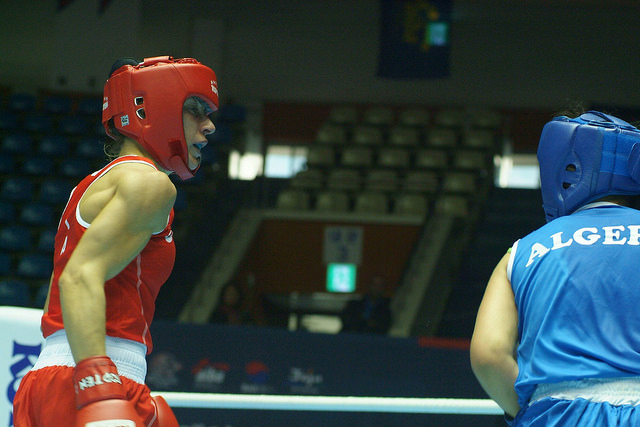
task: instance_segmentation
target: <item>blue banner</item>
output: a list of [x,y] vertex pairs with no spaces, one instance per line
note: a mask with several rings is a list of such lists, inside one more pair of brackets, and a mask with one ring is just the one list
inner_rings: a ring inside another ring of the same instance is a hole
[[[471,372],[467,344],[439,346],[431,340],[415,338],[392,338],[384,336],[360,334],[320,334],[263,327],[179,324],[155,320],[152,329],[155,350],[149,358],[147,382],[153,391],[170,391],[254,394],[403,397],[487,398]],[[482,415],[475,416],[420,414],[289,411],[189,409],[176,408],[175,412],[182,426],[238,426],[275,427],[300,425],[311,426],[401,426],[435,425],[442,427],[465,425],[494,425],[498,417]]]
[[397,79],[424,79],[448,77],[450,73],[449,59],[450,55],[450,35],[452,0],[381,0],[380,49],[378,69],[378,77]]
[[468,349],[436,348],[417,338],[401,338],[364,334],[322,334],[263,327],[213,325],[196,325],[157,321],[153,325],[154,350],[149,359],[147,381],[152,390],[199,392],[352,396],[478,398],[485,396],[472,373],[469,362]]

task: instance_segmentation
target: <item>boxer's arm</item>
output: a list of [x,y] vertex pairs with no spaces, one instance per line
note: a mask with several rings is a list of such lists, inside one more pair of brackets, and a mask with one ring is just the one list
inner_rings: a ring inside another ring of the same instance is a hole
[[153,233],[162,230],[166,225],[167,219],[175,198],[175,188],[166,175],[152,169],[147,173],[141,173],[139,169],[133,173],[120,171],[115,190],[113,195],[100,211],[82,237],[64,269],[59,280],[60,296],[64,325],[74,358],[77,363],[87,357],[105,355],[105,311],[106,305],[104,289],[105,282],[123,270],[145,246]]
[[507,274],[507,266],[509,258],[507,253],[496,267],[489,281],[482,301],[479,308],[470,348],[471,363],[473,371],[481,385],[490,397],[496,401],[507,414],[515,416],[519,410],[518,398],[514,388],[515,383],[518,373],[518,368],[515,353],[518,340],[518,316],[513,293]]

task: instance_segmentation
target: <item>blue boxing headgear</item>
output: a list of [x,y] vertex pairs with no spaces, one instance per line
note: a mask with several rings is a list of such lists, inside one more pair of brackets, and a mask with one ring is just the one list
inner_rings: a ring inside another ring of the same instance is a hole
[[608,195],[633,195],[640,194],[640,130],[621,119],[596,111],[589,111],[576,118],[569,118],[565,116],[556,117],[545,125],[542,132],[537,153],[540,170],[542,200],[547,222],[561,216],[568,215],[583,205]]

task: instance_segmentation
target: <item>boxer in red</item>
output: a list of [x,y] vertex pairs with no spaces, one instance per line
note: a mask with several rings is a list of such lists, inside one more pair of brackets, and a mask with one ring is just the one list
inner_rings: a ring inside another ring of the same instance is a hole
[[14,425],[22,427],[87,426],[178,427],[175,417],[163,398],[153,398],[144,382],[146,373],[146,355],[153,350],[149,327],[153,318],[156,296],[172,270],[175,254],[171,227],[176,190],[168,175],[175,173],[182,179],[193,177],[200,165],[200,151],[215,128],[208,115],[218,108],[217,80],[214,71],[194,59],[187,58],[155,57],[140,62],[130,59],[116,61],[105,85],[102,122],[111,139],[104,146],[111,163],[82,180],[72,192],[59,224],[55,241],[54,268],[41,326],[46,341],[35,367],[22,379],[14,401]]

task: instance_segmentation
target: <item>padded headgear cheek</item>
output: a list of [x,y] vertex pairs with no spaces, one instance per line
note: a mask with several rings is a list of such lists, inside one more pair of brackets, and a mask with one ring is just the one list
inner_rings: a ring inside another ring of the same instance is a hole
[[640,183],[640,143],[634,143],[627,162],[627,166],[629,173],[630,177],[636,182]]
[[548,221],[565,214],[564,208],[566,200],[570,195],[572,189],[579,185],[584,171],[581,159],[575,151],[573,142],[578,124],[565,122],[551,121],[544,126],[538,148],[538,160],[540,168],[541,189],[544,209]]

